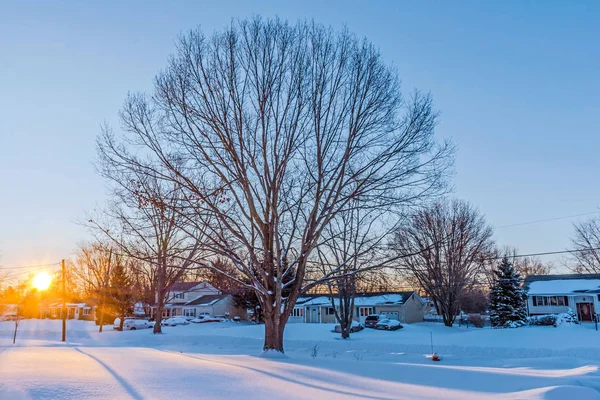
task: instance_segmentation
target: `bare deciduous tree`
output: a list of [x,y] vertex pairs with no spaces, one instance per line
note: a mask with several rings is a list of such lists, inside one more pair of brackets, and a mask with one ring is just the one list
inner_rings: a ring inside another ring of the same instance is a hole
[[316,281],[326,287],[331,300],[335,316],[340,325],[342,338],[346,339],[350,337],[353,318],[354,300],[358,286],[366,286],[367,280],[371,281],[381,269],[391,264],[393,256],[388,249],[390,234],[394,231],[396,219],[388,208],[370,209],[364,210],[350,202],[349,210],[340,212],[323,231],[321,243],[317,246],[315,261],[310,263],[307,286],[310,287],[310,276],[316,277]]
[[442,315],[445,325],[452,326],[459,309],[461,295],[476,284],[485,260],[491,256],[493,249],[492,230],[485,222],[482,215],[465,201],[454,200],[437,203],[430,208],[417,212],[406,225],[399,229],[396,235],[395,245],[399,254],[406,256],[399,260],[401,267],[416,279],[435,304],[438,314]]
[[[204,234],[202,244],[207,253],[232,260],[241,278],[231,277],[257,293],[265,323],[264,350],[283,351],[283,333],[286,322],[303,287],[307,264],[324,230],[338,214],[353,207],[364,210],[413,204],[421,200],[423,194],[440,186],[451,150],[447,143],[438,146],[433,138],[436,116],[430,97],[417,92],[407,99],[402,96],[397,72],[385,64],[375,46],[344,31],[338,33],[313,23],[288,24],[282,21],[256,19],[232,23],[226,30],[209,37],[197,29],[182,38],[166,69],[158,75],[153,96],[133,95],[128,98],[121,114],[125,133],[121,140],[107,131],[101,139],[103,150],[118,167],[177,183],[185,188],[188,204],[178,211],[185,217],[191,234]],[[210,262],[200,261],[202,267],[215,268]]]
[[519,256],[519,252],[516,247],[506,246],[501,249],[495,249],[493,253],[489,258],[485,260],[485,264],[482,273],[481,284],[486,286],[486,289],[490,289],[495,283],[497,279],[495,272],[497,268],[498,263],[502,258],[507,257],[515,269],[522,277],[526,277],[530,275],[547,275],[551,274],[554,268],[553,264],[549,262],[544,262],[536,257],[527,257]]
[[552,273],[553,269],[553,265],[550,263],[541,261],[541,260],[535,257],[515,257],[513,261],[513,266],[515,270],[518,274],[524,278],[531,275],[548,275]]
[[104,175],[116,183],[114,193],[116,201],[104,214],[106,224],[99,220],[90,220],[89,225],[112,243],[120,253],[131,259],[141,261],[132,265],[138,269],[132,272],[139,278],[144,277],[151,280],[149,285],[153,291],[156,308],[154,333],[162,333],[161,322],[163,309],[168,300],[167,296],[173,284],[181,280],[193,267],[200,256],[199,241],[202,235],[191,233],[183,228],[184,216],[181,211],[184,198],[183,189],[175,182],[164,182],[153,177],[137,173],[132,169],[122,169],[116,164],[111,162],[110,156],[101,145],[99,151]]
[[96,299],[99,303],[98,311],[99,313],[99,332],[103,332],[104,317],[106,313],[106,305],[109,288],[111,269],[115,261],[114,247],[102,242],[97,242],[79,246],[76,265],[73,271],[77,277],[83,288],[84,293],[90,298]]
[[574,235],[572,239],[573,251],[571,254],[573,261],[572,270],[576,273],[591,273],[596,274],[600,273],[600,219],[591,219],[586,221],[574,224]]

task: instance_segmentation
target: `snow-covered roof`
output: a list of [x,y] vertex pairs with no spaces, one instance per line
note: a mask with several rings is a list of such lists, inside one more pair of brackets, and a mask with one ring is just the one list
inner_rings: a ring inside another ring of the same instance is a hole
[[[68,308],[91,308],[91,305],[89,305],[85,303],[74,303],[68,302],[64,305]],[[54,308],[58,308],[62,307],[62,303],[60,302],[54,302],[49,304],[45,307]]]
[[[398,293],[372,294],[358,294],[355,296],[354,303],[355,306],[401,305],[415,292],[402,292]],[[331,303],[329,296],[324,295],[320,296],[299,297],[296,303],[296,306],[307,306],[330,305]],[[339,306],[339,299],[334,296],[334,304]]]
[[173,291],[188,291],[197,286],[205,282],[176,282],[171,286],[170,290]]
[[560,294],[565,295],[581,293],[600,293],[600,274],[564,274],[560,275],[536,275],[528,276],[525,281],[525,288],[529,295],[547,295]]
[[225,294],[226,295],[203,295],[196,298],[186,303],[185,302],[185,306],[195,305],[198,306],[208,306],[213,305],[219,301],[229,297],[230,296]]
[[138,315],[144,315],[145,313],[145,311],[144,306],[142,302],[137,302],[136,304],[135,302],[133,314]]
[[568,280],[552,280],[531,282],[529,285],[528,295],[555,294],[563,294],[590,293],[600,292],[600,279],[595,280],[587,279],[572,279]]

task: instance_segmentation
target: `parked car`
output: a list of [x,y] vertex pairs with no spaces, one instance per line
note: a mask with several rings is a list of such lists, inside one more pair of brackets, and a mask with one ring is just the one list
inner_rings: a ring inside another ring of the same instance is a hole
[[[154,322],[149,321],[144,319],[129,318],[125,318],[123,325],[123,330],[132,330],[145,329],[154,327]],[[120,318],[115,318],[113,327],[116,331],[120,329]]]
[[209,315],[202,315],[198,317],[191,320],[190,322],[198,324],[200,323],[217,322],[221,322],[221,320],[220,318],[212,317]]
[[186,318],[181,316],[176,316],[178,317],[172,317],[162,321],[161,324],[165,326],[189,325],[189,321]]
[[375,328],[376,325],[380,320],[385,319],[378,315],[373,314],[366,317],[364,324],[365,327],[370,328]]
[[[358,322],[356,321],[352,321],[352,322],[350,330],[352,333],[360,331],[364,329],[364,326]],[[337,333],[341,333],[341,325],[339,324],[337,324],[334,329],[335,332]]]
[[403,328],[403,327],[400,322],[396,320],[386,319],[381,319],[375,326],[376,329],[383,330],[397,330]]

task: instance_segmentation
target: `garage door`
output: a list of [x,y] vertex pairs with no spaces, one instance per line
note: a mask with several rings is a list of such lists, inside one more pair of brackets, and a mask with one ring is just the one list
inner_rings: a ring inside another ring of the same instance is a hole
[[379,314],[381,315],[385,315],[386,317],[386,318],[394,320],[399,320],[399,313],[396,311],[384,311]]

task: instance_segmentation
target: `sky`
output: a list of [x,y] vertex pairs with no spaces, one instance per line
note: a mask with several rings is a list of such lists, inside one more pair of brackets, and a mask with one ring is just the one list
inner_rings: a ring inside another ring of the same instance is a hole
[[[178,35],[199,26],[208,34],[224,27],[234,18],[278,16],[287,20],[310,19],[339,29],[344,26],[378,46],[385,60],[397,68],[406,92],[416,89],[431,92],[440,115],[437,135],[453,140],[457,148],[452,195],[475,204],[494,228],[498,244],[517,247],[522,254],[569,249],[573,223],[598,214],[516,226],[505,225],[600,212],[599,149],[600,83],[600,1],[452,1],[364,1],[255,1],[5,1],[0,6],[0,264],[6,268],[57,262],[72,255],[78,244],[91,237],[79,223],[106,201],[106,184],[94,171],[95,140],[104,121],[118,129],[118,112],[128,92],[151,91],[154,74],[164,67]],[[558,263],[562,259],[555,256],[544,258]]]

